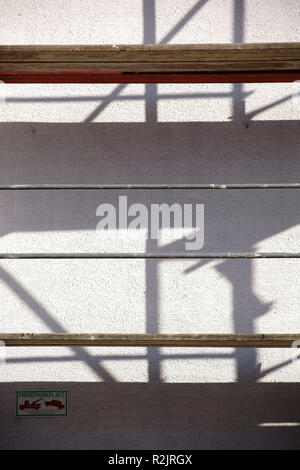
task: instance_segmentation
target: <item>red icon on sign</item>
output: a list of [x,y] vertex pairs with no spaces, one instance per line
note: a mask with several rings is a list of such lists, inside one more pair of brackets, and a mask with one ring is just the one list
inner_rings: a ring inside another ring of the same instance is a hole
[[62,401],[56,400],[52,400],[50,401],[46,401],[45,404],[47,406],[54,406],[58,408],[59,409],[63,409],[64,407],[64,405],[60,402]]
[[19,407],[21,410],[28,409],[34,409],[38,410],[41,406],[41,404],[37,403],[37,402],[41,400],[41,398],[37,400],[36,400],[31,403],[30,404],[29,400],[25,400],[25,402],[23,404],[19,405]]

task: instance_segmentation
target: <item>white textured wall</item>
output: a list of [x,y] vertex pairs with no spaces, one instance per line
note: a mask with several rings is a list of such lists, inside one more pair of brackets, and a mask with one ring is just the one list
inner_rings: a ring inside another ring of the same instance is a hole
[[[268,428],[261,424],[299,422],[299,363],[291,361],[291,350],[178,349],[114,348],[10,348],[5,365],[1,365],[0,448],[298,448],[300,427],[282,425]],[[0,107],[0,184],[43,183],[211,183],[299,182],[299,112],[291,100],[292,84],[204,85],[34,85],[7,85],[7,104]],[[300,331],[299,260],[270,260],[169,261],[137,260],[8,260],[0,262],[0,330],[7,332],[122,332],[286,333]],[[110,232],[101,236],[96,230],[96,207],[103,202],[117,203],[119,194],[127,194],[129,202],[203,203],[205,207],[205,251],[300,251],[300,208],[298,191],[274,190],[266,191],[160,191],[2,192],[0,202],[0,252],[85,252],[184,251],[180,233],[163,234],[157,245],[143,233]],[[0,44],[62,44],[271,42],[299,40],[300,14],[299,0],[201,0],[134,0],[68,1],[0,0]],[[69,390],[69,418],[14,418],[15,390],[51,388]]]

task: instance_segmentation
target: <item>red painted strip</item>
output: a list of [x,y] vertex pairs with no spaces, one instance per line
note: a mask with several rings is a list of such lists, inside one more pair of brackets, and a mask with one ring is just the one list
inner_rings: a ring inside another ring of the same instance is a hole
[[93,73],[86,73],[58,72],[46,73],[42,72],[36,73],[27,72],[21,73],[0,73],[0,80],[9,83],[248,83],[271,82],[292,82],[300,79],[300,70],[289,72],[284,71],[272,72],[242,72],[228,73],[196,72],[192,73],[188,72],[156,73],[125,73],[121,72],[113,73],[101,73],[97,72]]

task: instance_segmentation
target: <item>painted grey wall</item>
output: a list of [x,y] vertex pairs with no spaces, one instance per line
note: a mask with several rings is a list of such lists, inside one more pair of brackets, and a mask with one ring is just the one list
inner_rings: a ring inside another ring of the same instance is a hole
[[[293,362],[293,350],[278,350],[103,348],[10,348],[6,354],[6,363],[1,365],[0,448],[32,449],[57,448],[133,449],[150,448],[299,448],[299,361]],[[292,96],[296,84],[196,85],[6,85],[7,104],[0,106],[0,184],[43,183],[286,183],[299,181],[299,110]],[[299,260],[270,260],[167,261],[147,260],[7,260],[0,262],[1,330],[7,332],[122,332],[284,333],[300,331]],[[103,202],[117,204],[119,195],[128,195],[129,203],[196,203],[205,205],[205,232],[204,251],[300,251],[300,208],[298,191],[287,190],[253,191],[140,191],[2,192],[0,200],[0,252],[87,252],[184,251],[181,231],[163,231],[158,242],[148,240],[147,233],[119,230],[100,233],[96,229],[96,207]],[[21,0],[9,3],[1,1],[0,44],[65,44],[262,42],[299,41],[300,10],[298,0],[248,1],[230,0],[170,1],[45,1]],[[16,418],[14,414],[16,389],[68,389],[70,402],[68,418]]]

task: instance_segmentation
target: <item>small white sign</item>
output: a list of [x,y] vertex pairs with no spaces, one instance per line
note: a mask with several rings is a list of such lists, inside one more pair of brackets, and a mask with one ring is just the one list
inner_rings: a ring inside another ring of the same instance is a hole
[[16,391],[16,417],[49,416],[67,416],[67,391],[46,391],[48,390],[32,391]]

